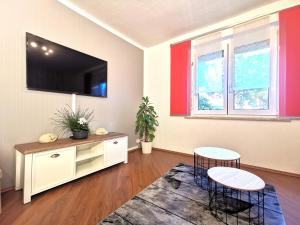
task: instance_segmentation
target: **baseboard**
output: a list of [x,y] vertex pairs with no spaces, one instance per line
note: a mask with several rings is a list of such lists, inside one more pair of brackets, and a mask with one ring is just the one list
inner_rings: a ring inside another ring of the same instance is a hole
[[[290,176],[300,178],[300,174],[294,173],[283,171],[273,169],[262,167],[251,165],[241,163],[241,166],[245,168],[260,170],[266,172],[270,172],[278,174]],[[174,154],[178,154],[179,155],[193,157],[193,154],[179,152],[171,150],[158,148],[153,148],[153,150],[166,152]]]
[[128,152],[134,151],[140,148],[139,147],[137,144],[136,146],[134,146],[130,148],[128,148]]
[[193,154],[186,153],[180,152],[175,151],[166,149],[157,148],[153,148],[153,150],[159,151],[166,152],[179,155],[186,156],[193,156]]
[[263,167],[255,166],[241,163],[241,167],[252,169],[260,170],[265,172],[269,172],[283,175],[291,176],[293,177],[300,178],[300,174],[293,173],[284,171],[277,170]]
[[13,186],[11,187],[9,187],[1,189],[1,193],[3,193],[14,190],[16,188]]

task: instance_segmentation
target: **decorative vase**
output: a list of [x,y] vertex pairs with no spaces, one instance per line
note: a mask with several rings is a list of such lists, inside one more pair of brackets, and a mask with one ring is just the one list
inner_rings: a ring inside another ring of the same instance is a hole
[[152,142],[147,142],[141,141],[142,146],[142,150],[143,154],[150,154],[152,150]]
[[88,131],[87,131],[81,130],[83,131],[74,131],[72,132],[73,134],[72,138],[75,139],[87,139],[88,137]]

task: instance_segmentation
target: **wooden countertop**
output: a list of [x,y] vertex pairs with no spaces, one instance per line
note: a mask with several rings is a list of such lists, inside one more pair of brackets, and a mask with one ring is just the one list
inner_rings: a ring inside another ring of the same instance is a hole
[[43,143],[35,142],[15,145],[15,149],[19,151],[20,153],[24,154],[28,154],[40,152],[55,149],[73,146],[78,145],[86,144],[95,142],[99,142],[116,138],[122,137],[126,137],[128,135],[121,133],[111,132],[105,135],[91,135],[87,138],[89,139],[76,140],[68,138],[58,139],[57,141],[49,143]]

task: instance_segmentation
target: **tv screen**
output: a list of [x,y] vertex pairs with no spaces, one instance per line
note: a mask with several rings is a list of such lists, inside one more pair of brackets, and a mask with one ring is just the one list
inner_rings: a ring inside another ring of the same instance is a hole
[[81,95],[85,95],[101,97],[107,97],[107,62],[89,55],[77,51],[50,41],[29,33],[26,33],[26,54],[27,76],[27,88],[31,90],[47,91],[51,92],[68,93],[73,93]]

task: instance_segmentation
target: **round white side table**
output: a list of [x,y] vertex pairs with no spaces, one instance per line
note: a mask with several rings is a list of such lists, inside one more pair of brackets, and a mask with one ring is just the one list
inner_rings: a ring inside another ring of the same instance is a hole
[[[204,178],[207,178],[207,170],[212,167],[219,166],[233,167],[240,168],[240,154],[232,150],[223,148],[215,147],[199,147],[194,150],[194,176],[195,182],[203,188],[205,188],[204,185],[206,180],[208,179],[204,180]],[[206,182],[206,188],[208,188],[208,182]]]
[[247,171],[236,168],[226,167],[214,167],[209,169],[207,173],[210,181],[209,190],[209,206],[211,211],[214,211],[215,216],[220,219],[218,215],[218,211],[225,212],[226,215],[224,223],[227,224],[227,219],[228,213],[236,215],[238,225],[239,221],[239,213],[242,212],[248,214],[248,220],[249,224],[264,224],[264,194],[265,182],[259,177]]

